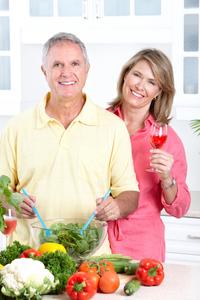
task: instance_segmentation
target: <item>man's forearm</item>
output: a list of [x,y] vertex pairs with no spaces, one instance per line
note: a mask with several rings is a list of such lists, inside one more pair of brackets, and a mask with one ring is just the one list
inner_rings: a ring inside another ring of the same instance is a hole
[[116,201],[120,211],[120,218],[122,218],[126,217],[131,213],[135,211],[137,209],[138,205],[139,192],[133,191],[125,191],[127,192],[123,192],[116,197],[115,200]]

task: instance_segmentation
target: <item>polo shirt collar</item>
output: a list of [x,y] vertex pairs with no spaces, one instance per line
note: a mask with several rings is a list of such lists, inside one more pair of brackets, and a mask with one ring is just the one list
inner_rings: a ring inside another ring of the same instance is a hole
[[[88,96],[86,94],[85,97],[85,103],[81,111],[77,117],[72,121],[75,122],[79,122],[88,125],[96,125],[98,121],[97,108],[95,104],[91,102]],[[45,110],[46,105],[50,98],[50,92],[48,92],[45,96],[42,102],[38,105],[36,113],[37,113],[36,122],[36,127],[39,128],[45,127],[50,122],[55,121],[55,119],[51,117],[48,116]]]
[[93,103],[92,103],[87,95],[85,95],[85,103],[81,111],[78,116],[74,119],[74,122],[76,122],[78,121],[84,124],[89,125],[96,125],[98,121],[97,108],[97,106]]

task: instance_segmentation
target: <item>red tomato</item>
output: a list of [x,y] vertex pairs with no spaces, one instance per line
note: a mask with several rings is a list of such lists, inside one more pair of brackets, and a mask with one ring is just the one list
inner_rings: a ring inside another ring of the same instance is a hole
[[99,274],[101,276],[104,272],[108,271],[112,271],[115,272],[114,266],[111,261],[102,260],[98,262],[88,261],[86,261],[80,264],[79,269],[79,271],[86,272],[90,272]]
[[98,267],[97,263],[96,262],[92,262],[86,261],[84,262],[82,262],[79,267],[79,271],[88,273],[89,272],[97,273]]
[[88,276],[94,284],[96,287],[96,289],[98,289],[100,277],[97,273],[92,272],[88,272],[87,274]]
[[100,278],[99,283],[99,288],[101,292],[106,293],[112,293],[116,291],[119,287],[120,283],[120,281],[119,277],[117,273],[112,271],[106,271],[108,272],[104,272]]
[[99,266],[100,268],[98,273],[100,274],[101,277],[105,272],[106,272],[110,271],[115,272],[114,265],[113,266],[112,262],[104,260],[102,260],[99,262]]

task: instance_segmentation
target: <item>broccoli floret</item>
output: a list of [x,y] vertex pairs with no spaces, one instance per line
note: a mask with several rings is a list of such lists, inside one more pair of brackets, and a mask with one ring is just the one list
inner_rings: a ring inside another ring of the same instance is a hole
[[56,251],[54,252],[50,252],[44,253],[41,257],[37,257],[37,259],[41,261],[45,266],[54,276],[55,280],[59,280],[59,284],[57,284],[55,288],[51,293],[58,294],[62,292],[65,288],[68,279],[76,270],[77,266],[75,261],[66,253],[60,251]]
[[19,258],[20,254],[25,250],[30,248],[31,247],[27,245],[23,245],[18,242],[19,241],[14,241],[13,244],[8,246],[7,249],[0,252],[0,264],[5,265],[11,263],[14,259]]

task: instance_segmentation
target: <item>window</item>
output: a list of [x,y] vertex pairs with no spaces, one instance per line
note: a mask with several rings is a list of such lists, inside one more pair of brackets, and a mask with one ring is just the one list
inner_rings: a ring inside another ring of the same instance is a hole
[[10,78],[11,74],[10,65],[10,26],[9,7],[9,3],[10,2],[1,0],[0,3],[0,90],[9,90],[11,87]]
[[184,65],[183,69],[184,73],[183,86],[183,90],[185,94],[199,94],[199,57],[200,53],[199,48],[199,0],[185,0],[184,3],[184,44],[183,46],[184,50],[183,65]]

